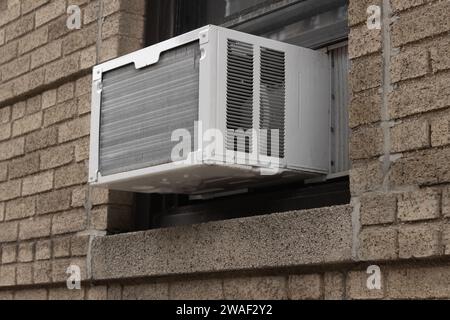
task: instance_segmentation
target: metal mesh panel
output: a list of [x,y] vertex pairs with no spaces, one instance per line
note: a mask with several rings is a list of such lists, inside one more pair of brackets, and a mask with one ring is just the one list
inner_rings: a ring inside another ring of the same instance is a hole
[[147,167],[170,162],[172,149],[177,142],[171,142],[171,135],[174,130],[184,128],[189,130],[193,139],[194,123],[198,118],[199,86],[199,44],[197,42],[162,53],[158,63],[142,69],[136,70],[134,65],[128,65],[104,74],[103,83],[100,129],[100,171],[103,176]]
[[[261,87],[260,96],[260,128],[268,131],[261,131],[260,146],[260,153],[264,155],[274,156],[284,158],[285,140],[285,53],[283,52],[261,47],[261,79],[260,83]],[[271,130],[278,130],[278,138],[272,136]]]

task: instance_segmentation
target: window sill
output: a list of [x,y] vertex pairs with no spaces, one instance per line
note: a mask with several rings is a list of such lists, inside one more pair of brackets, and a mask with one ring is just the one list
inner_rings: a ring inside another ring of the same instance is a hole
[[92,276],[95,281],[150,277],[170,276],[219,272],[232,272],[250,270],[262,270],[342,263],[350,262],[352,258],[352,209],[350,205],[340,206],[276,214],[208,223],[199,225],[155,230],[95,238],[92,250]]

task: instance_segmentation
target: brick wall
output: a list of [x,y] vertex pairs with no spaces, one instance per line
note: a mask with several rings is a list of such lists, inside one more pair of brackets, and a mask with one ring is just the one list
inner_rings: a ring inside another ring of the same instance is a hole
[[[89,255],[92,240],[105,234],[105,230],[126,229],[128,213],[134,201],[130,194],[90,189],[86,186],[90,101],[90,68],[97,63],[142,47],[144,0],[85,1],[81,0],[0,0],[0,299],[148,299],[211,298],[350,299],[450,298],[450,161],[450,21],[446,13],[450,11],[450,0],[351,0],[349,8],[350,37],[349,41],[350,69],[351,182],[353,213],[353,263],[309,266],[296,265],[288,270],[249,270],[244,274],[202,274],[164,279],[120,280],[94,287]],[[83,290],[70,291],[65,288],[66,268],[73,262],[83,267]],[[83,14],[83,28],[77,32],[67,29],[65,9],[69,4],[80,4]],[[366,266],[378,263],[382,272],[382,290],[368,291],[366,285]],[[383,22],[381,30],[368,30],[366,9],[370,4],[383,6]]]
[[[89,150],[91,67],[98,63],[142,47],[144,22],[144,1],[34,0],[0,0],[0,264],[0,289],[27,287],[35,287],[40,289],[17,293],[16,298],[48,296],[46,287],[65,283],[67,278],[66,269],[71,263],[81,266],[83,280],[89,277],[87,258],[90,238],[124,226],[126,219],[113,219],[117,214],[128,218],[133,199],[131,194],[109,192],[98,189],[92,190],[86,187]],[[70,4],[79,5],[82,11],[82,29],[70,30],[66,25],[68,17],[66,10]],[[48,298],[66,296],[64,290],[51,290]],[[0,290],[2,297],[6,294]]]

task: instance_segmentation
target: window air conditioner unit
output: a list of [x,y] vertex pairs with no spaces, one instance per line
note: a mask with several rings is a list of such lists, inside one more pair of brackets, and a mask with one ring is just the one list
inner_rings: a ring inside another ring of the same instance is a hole
[[252,35],[210,25],[99,65],[93,68],[91,143],[89,180],[92,185],[119,190],[148,193],[204,194],[271,185],[287,181],[297,181],[328,173],[330,166],[330,71],[328,56],[323,53]]

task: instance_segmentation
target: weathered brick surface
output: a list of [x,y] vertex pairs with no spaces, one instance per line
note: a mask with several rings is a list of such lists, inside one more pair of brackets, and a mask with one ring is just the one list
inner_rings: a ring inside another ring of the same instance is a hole
[[286,282],[285,278],[280,276],[281,277],[261,277],[247,278],[225,279],[223,283],[225,299],[259,299],[263,300],[272,299],[286,299],[287,295],[285,283]]
[[382,299],[384,296],[384,285],[385,281],[383,272],[381,275],[381,289],[369,290],[367,286],[367,280],[369,276],[366,272],[366,270],[362,271],[352,271],[347,274],[346,291],[347,297],[350,299],[357,299],[355,300],[364,299]]
[[391,152],[400,152],[409,150],[425,148],[430,146],[430,126],[427,120],[418,119],[420,120],[405,121],[397,124],[392,127],[391,132]]
[[289,299],[298,300],[309,300],[320,299],[322,295],[322,279],[321,275],[317,274],[312,274],[310,275],[294,275],[289,277],[288,284],[288,291]]
[[365,56],[351,61],[349,82],[350,86],[350,90],[353,92],[358,92],[369,89],[379,87],[382,83],[382,60],[381,55],[377,54],[373,54],[375,55]]
[[364,192],[371,191],[375,190],[379,188],[383,181],[383,177],[382,166],[381,162],[377,160],[373,160],[371,161],[366,161],[362,162],[354,163],[350,172],[350,182],[352,194],[358,195]]
[[437,218],[440,213],[440,195],[437,191],[430,189],[427,189],[418,191],[404,194],[399,196],[398,205],[398,218],[402,221],[413,221]]
[[[222,281],[219,279],[214,279],[212,280],[195,280],[175,282],[170,284],[170,290],[166,284],[156,284],[151,287],[147,287],[148,292],[145,297],[150,298],[150,292],[152,292],[155,299],[163,299],[167,293],[167,289],[169,289],[170,294],[169,298],[173,300],[223,300],[224,296],[223,297]],[[125,299],[130,297],[129,290],[132,288],[124,287],[123,295]],[[152,291],[148,290],[152,287]]]
[[22,194],[24,196],[43,192],[51,190],[53,186],[53,171],[49,171],[34,176],[25,178],[23,181],[22,190]]
[[445,32],[450,30],[450,22],[447,15],[442,13],[450,11],[450,3],[447,1],[439,1],[433,4],[421,6],[413,10],[400,14],[398,20],[393,24],[392,31],[392,44],[397,47],[404,44]]
[[351,134],[350,143],[350,159],[361,159],[372,158],[382,154],[383,150],[383,134],[381,126],[366,126],[356,130],[352,130]]
[[36,202],[34,197],[29,197],[27,198],[20,198],[6,203],[5,218],[7,221],[21,219],[33,216],[35,213],[35,204]]
[[362,225],[370,225],[385,224],[394,222],[397,210],[397,199],[395,195],[386,194],[378,193],[367,193],[360,198],[361,206],[360,220]]
[[365,228],[361,231],[360,236],[360,242],[359,253],[361,260],[366,261],[388,260],[397,258],[396,242],[397,232],[394,228],[388,227],[371,227],[369,228]]
[[21,220],[19,228],[19,240],[25,240],[44,237],[48,237],[50,235],[51,227],[51,217],[38,217],[36,218],[32,218],[25,220]]
[[401,226],[399,230],[399,258],[418,258],[434,256],[440,254],[439,241],[440,232],[436,225],[426,224],[421,225],[407,226]]
[[44,214],[54,212],[62,211],[70,208],[71,194],[71,190],[60,190],[56,191],[53,191],[49,193],[43,194],[38,198],[36,206],[36,210],[37,214]]

